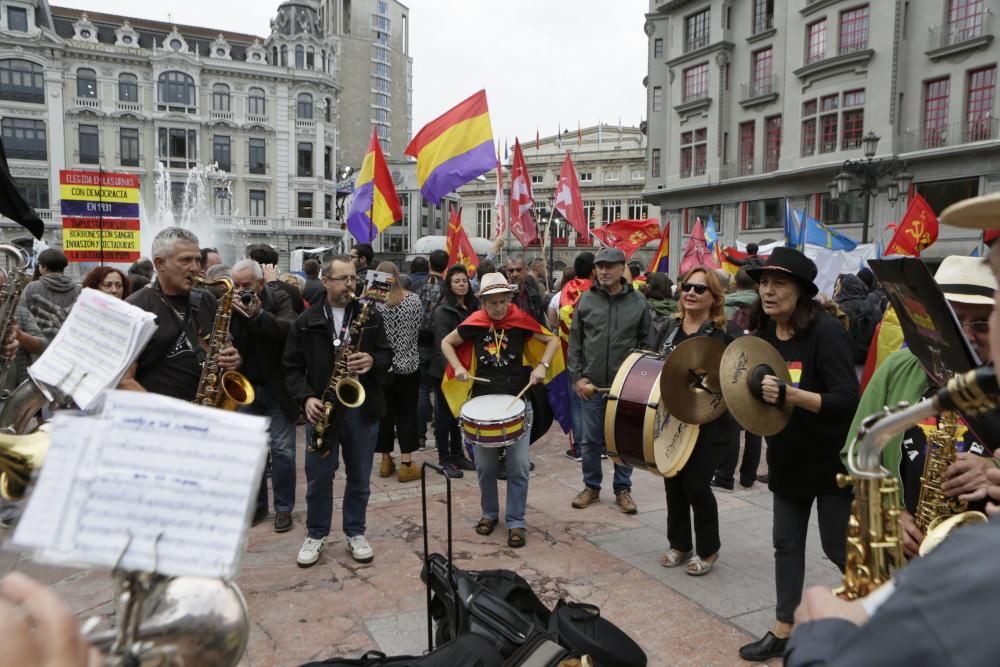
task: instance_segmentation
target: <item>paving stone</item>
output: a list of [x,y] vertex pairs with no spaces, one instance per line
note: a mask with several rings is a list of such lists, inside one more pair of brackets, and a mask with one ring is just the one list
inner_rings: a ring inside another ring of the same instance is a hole
[[389,655],[399,655],[403,654],[416,655],[422,654],[428,647],[426,612],[422,609],[417,611],[407,612],[384,617],[369,619],[366,623],[369,632],[382,651]]

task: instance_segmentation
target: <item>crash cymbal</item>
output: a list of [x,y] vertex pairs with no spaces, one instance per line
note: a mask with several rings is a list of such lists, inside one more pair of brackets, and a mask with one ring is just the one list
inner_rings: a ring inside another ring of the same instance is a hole
[[753,336],[744,336],[737,339],[728,346],[722,356],[719,372],[719,380],[724,398],[730,413],[746,431],[765,437],[778,433],[788,424],[793,407],[787,404],[781,407],[764,402],[760,397],[760,382],[764,375],[773,375],[790,384],[791,379],[786,363],[775,348],[760,338]]
[[701,425],[717,419],[725,412],[726,407],[719,385],[718,371],[725,347],[720,341],[702,335],[684,341],[678,345],[668,357],[661,371],[660,378],[661,403],[670,415],[684,423]]

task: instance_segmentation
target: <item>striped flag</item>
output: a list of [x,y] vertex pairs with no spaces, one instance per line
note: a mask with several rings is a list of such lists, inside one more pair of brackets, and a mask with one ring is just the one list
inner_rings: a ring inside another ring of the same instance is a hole
[[669,245],[670,223],[668,218],[665,223],[658,248],[649,267],[648,272],[653,273],[653,272],[668,273],[669,269]]
[[401,206],[376,133],[373,129],[371,141],[355,183],[355,188],[347,218],[348,231],[361,243],[370,243],[378,233],[403,218]]

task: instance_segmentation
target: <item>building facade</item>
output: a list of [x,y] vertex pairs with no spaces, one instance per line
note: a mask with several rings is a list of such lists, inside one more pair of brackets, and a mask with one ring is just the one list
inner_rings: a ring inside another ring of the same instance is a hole
[[[993,35],[1000,0],[651,0],[645,26],[649,50],[647,85],[648,149],[644,200],[661,208],[663,221],[671,224],[671,268],[675,273],[685,237],[696,219],[711,216],[720,225],[723,242],[777,240],[783,237],[785,201],[860,241],[867,227],[871,242],[890,238],[885,226],[900,219],[913,192],[920,193],[938,213],[956,200],[1000,190],[1000,125],[996,116],[997,66],[1000,48]],[[860,196],[856,181],[845,195],[831,197],[831,184],[846,160],[863,160],[863,137],[872,130],[880,139],[873,159],[903,159],[914,184],[893,201],[884,186],[874,198]],[[930,255],[967,254],[977,245],[978,235],[942,227],[940,240],[926,252]]]
[[[585,211],[591,229],[621,219],[639,219],[659,216],[658,207],[643,200],[642,193],[645,182],[646,139],[639,128],[603,124],[574,131],[567,129],[560,134],[522,143],[522,150],[531,180],[535,204],[534,211],[540,234],[546,233],[546,249],[552,247],[555,271],[570,265],[579,251],[597,246],[597,240],[580,238],[568,223],[560,219],[553,221],[550,245],[547,227],[548,219],[565,156],[569,153],[576,169]],[[469,236],[493,239],[496,221],[495,203],[496,171],[459,189],[462,202],[462,224]],[[511,235],[508,247],[531,256],[541,254],[541,241],[526,249]],[[636,258],[647,264],[656,249],[656,242],[636,252]],[[504,167],[505,198],[510,199],[510,159]]]

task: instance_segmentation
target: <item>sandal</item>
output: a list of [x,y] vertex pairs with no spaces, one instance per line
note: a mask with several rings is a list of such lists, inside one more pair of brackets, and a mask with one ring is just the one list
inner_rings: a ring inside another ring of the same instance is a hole
[[718,558],[718,552],[710,557],[711,560],[703,559],[696,555],[688,564],[686,571],[687,574],[691,576],[703,576],[711,571]]
[[510,548],[522,548],[526,543],[526,528],[513,528],[509,530],[507,543]]
[[671,548],[660,556],[660,562],[661,566],[668,568],[678,567],[688,561],[692,557],[693,550],[683,551]]
[[496,519],[489,519],[485,517],[482,517],[475,526],[476,533],[483,536],[488,536],[493,532],[498,522]]

